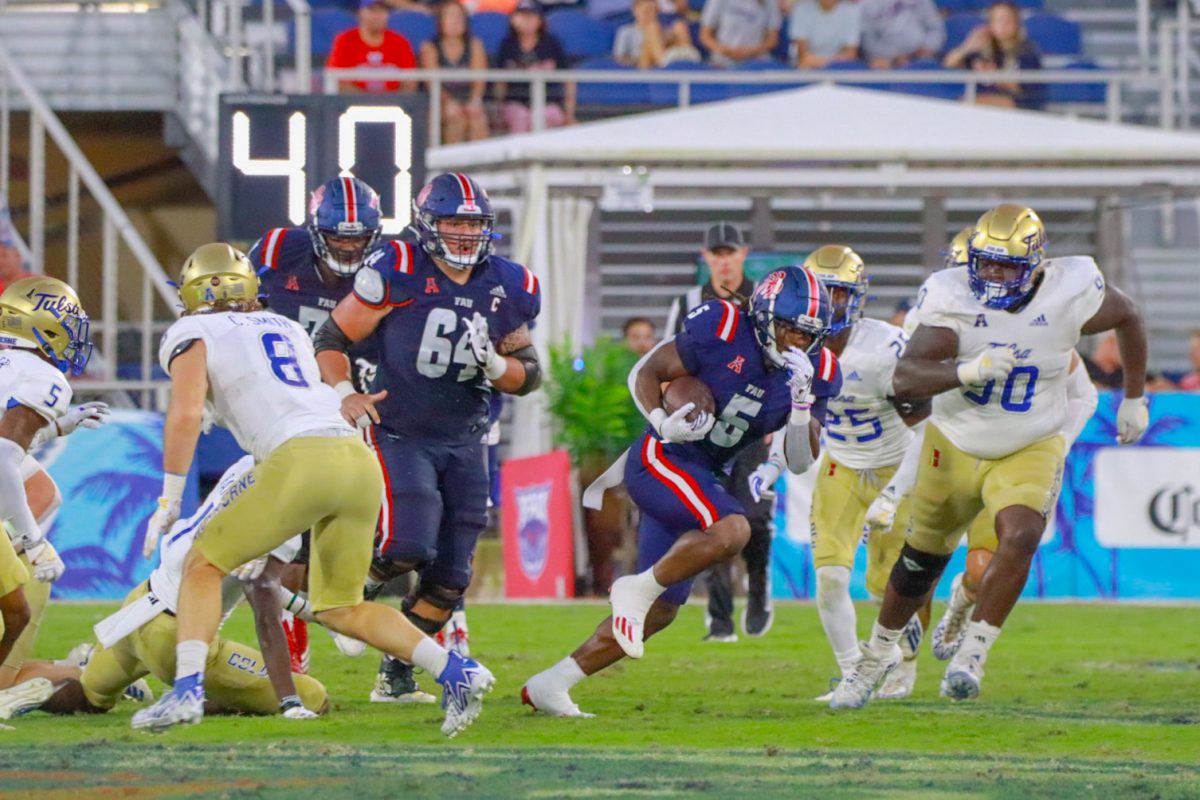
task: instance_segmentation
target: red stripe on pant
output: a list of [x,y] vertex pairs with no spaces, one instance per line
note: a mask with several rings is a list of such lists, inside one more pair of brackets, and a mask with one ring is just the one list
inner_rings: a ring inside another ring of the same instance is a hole
[[[700,489],[690,474],[676,466],[663,455],[660,441],[649,436],[643,449],[642,456],[644,467],[667,487],[696,518],[700,524],[701,530],[705,529],[717,521],[718,515],[715,508]],[[690,498],[668,475],[673,476],[683,482],[691,492],[695,499]]]
[[378,525],[380,532],[380,541],[379,550],[384,553],[393,536],[392,517],[392,511],[393,497],[392,486],[386,464],[373,427],[367,429],[367,439],[376,453],[384,479],[385,487],[385,495],[382,501]]

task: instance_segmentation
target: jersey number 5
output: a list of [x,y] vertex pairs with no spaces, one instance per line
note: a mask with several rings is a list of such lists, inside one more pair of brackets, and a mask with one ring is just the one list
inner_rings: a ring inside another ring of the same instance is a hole
[[310,386],[303,373],[297,357],[297,352],[294,344],[286,335],[276,332],[270,332],[262,335],[261,342],[273,373],[277,379],[290,386],[301,388],[306,388]]
[[710,440],[719,447],[733,447],[742,439],[750,425],[750,420],[757,416],[762,407],[761,402],[739,394],[732,397],[725,407],[709,435]]

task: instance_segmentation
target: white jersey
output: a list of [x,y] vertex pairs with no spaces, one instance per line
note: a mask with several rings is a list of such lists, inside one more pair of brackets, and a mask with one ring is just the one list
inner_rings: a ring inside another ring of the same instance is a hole
[[271,311],[225,312],[187,316],[176,321],[165,333],[158,357],[164,370],[169,373],[169,364],[177,349],[191,340],[202,339],[207,349],[207,373],[210,386],[209,400],[218,420],[232,432],[239,445],[260,462],[287,440],[309,432],[328,431],[355,432],[341,417],[340,400],[335,391],[321,380],[311,340],[299,324]]
[[72,396],[72,390],[63,373],[31,351],[13,348],[0,351],[0,399],[3,403],[0,412],[17,404],[25,406],[42,416],[47,423],[54,422],[67,412]]
[[[206,523],[216,512],[227,506],[254,482],[252,471],[256,463],[252,456],[244,456],[227,469],[214,488],[191,516],[176,522],[160,542],[160,565],[150,574],[149,583],[151,591],[170,612],[176,612],[185,559],[197,535],[203,530]],[[227,575],[222,585],[223,616],[231,612],[241,598],[242,592],[238,579]],[[287,563],[293,559],[301,547],[301,536],[295,536],[269,554]]]
[[900,329],[886,322],[864,317],[855,324],[839,360],[843,378],[841,394],[829,401],[825,427],[826,449],[837,462],[855,469],[870,469],[899,464],[912,437],[911,432],[889,399],[893,394],[893,374],[908,339]]
[[935,273],[926,280],[918,298],[919,321],[924,326],[949,328],[957,334],[959,342],[958,362],[968,361],[994,346],[1012,349],[1018,363],[1005,381],[993,381],[981,387],[959,387],[934,397],[931,420],[960,450],[980,458],[999,459],[1061,431],[1067,418],[1067,382],[1072,352],[1080,337],[1081,327],[1098,311],[1105,294],[1105,282],[1093,258],[1078,256],[1046,260],[1043,280],[1032,300],[1017,312],[988,309],[969,290],[966,267],[952,268]]

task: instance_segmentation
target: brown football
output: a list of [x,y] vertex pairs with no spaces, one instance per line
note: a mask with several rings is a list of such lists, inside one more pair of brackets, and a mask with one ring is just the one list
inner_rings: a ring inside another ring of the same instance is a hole
[[692,421],[701,410],[711,414],[715,413],[715,399],[710,389],[699,379],[693,376],[683,376],[670,382],[663,393],[663,408],[668,414],[672,414],[681,407],[690,402],[695,404],[696,409],[688,415],[688,420]]

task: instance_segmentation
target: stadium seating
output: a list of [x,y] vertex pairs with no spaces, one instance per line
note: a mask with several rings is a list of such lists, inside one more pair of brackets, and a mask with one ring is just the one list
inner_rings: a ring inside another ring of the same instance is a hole
[[[894,91],[923,96],[954,100],[961,98],[964,91],[964,85],[960,83],[923,83],[897,82],[890,85],[890,89]],[[901,68],[906,71],[940,71],[944,69],[939,61],[929,59],[918,59]]]
[[[973,12],[981,12],[986,10],[994,0],[936,0],[937,7],[944,12],[952,13]],[[1044,0],[1014,0],[1017,6],[1025,10],[1041,10],[1044,5]]]
[[[1048,84],[1046,88],[1046,101],[1053,103],[1103,103],[1106,99],[1106,85],[1101,82],[1091,82],[1089,83]],[[1088,61],[1077,61],[1066,65],[1063,69],[1085,72],[1099,69],[1095,63]]]
[[[313,10],[311,16],[312,48],[313,56],[323,59],[330,52],[334,38],[342,31],[356,26],[356,20],[353,14],[345,10],[334,8],[319,8]],[[295,44],[295,23],[292,19],[288,24],[288,32],[289,48],[294,52]]]
[[432,39],[436,32],[436,22],[431,15],[415,11],[403,11],[391,14],[388,24],[389,29],[404,36],[416,52],[422,43]]
[[[690,102],[694,104],[724,100],[734,95],[729,84],[690,84]],[[679,86],[674,84],[663,84],[650,84],[650,97],[654,105],[677,105],[679,101]],[[663,67],[660,71],[673,72],[701,72],[718,71],[704,63],[678,62]]]
[[[849,71],[865,71],[869,70],[869,66],[865,62],[858,60],[846,60],[833,62],[824,67],[822,71],[832,72]],[[850,83],[845,84],[862,88],[880,90],[887,90],[891,88],[889,84],[885,83],[865,82],[856,82]]]
[[972,13],[959,13],[951,16],[946,20],[946,39],[944,48],[947,52],[961,45],[971,31],[978,26],[986,23],[982,17]]
[[483,12],[472,15],[470,19],[470,26],[472,34],[481,40],[490,60],[494,60],[498,54],[499,48],[509,29],[509,20],[508,15],[497,12]]
[[[807,84],[799,81],[792,83],[739,84],[730,86],[732,96],[744,96],[798,88]],[[735,69],[739,72],[772,72],[777,73],[791,71],[776,60],[763,58],[743,63]]]
[[[577,89],[577,101],[579,105],[638,106],[651,105],[650,85],[642,83],[597,83],[579,82]],[[582,70],[607,70],[631,73],[635,72],[634,68],[619,63],[610,57],[584,59],[576,68]]]
[[596,58],[611,55],[615,31],[609,23],[594,19],[581,10],[567,9],[549,14],[546,19],[547,29],[561,42],[569,57],[573,59]]
[[1060,55],[1073,56],[1082,54],[1082,30],[1079,24],[1056,15],[1048,14],[1035,14],[1026,20],[1026,28],[1029,38],[1036,43],[1044,55]]

